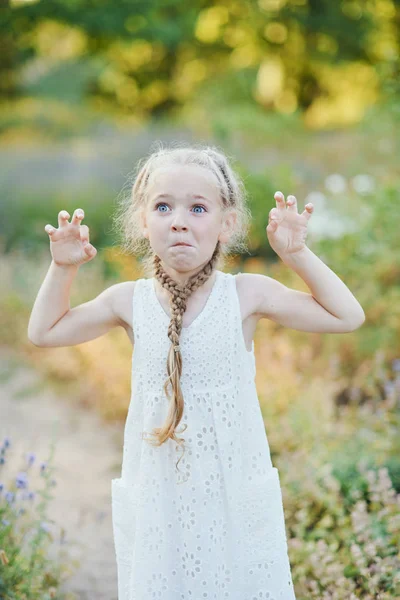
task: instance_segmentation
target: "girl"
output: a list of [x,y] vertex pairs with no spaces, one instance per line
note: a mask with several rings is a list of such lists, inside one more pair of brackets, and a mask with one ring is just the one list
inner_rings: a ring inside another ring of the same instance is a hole
[[306,281],[312,293],[297,292],[262,274],[223,273],[224,255],[245,248],[244,240],[250,218],[243,183],[218,148],[206,146],[159,148],[140,162],[129,198],[121,203],[114,222],[123,231],[125,250],[146,252],[145,265],[149,277],[113,285],[91,301],[70,309],[69,290],[78,267],[96,257],[96,250],[89,242],[89,228],[81,223],[85,213],[77,208],[72,217],[64,210],[58,214],[58,229],[46,224],[53,260],[34,304],[27,332],[31,341],[40,347],[74,345],[96,338],[116,326],[124,327],[134,346],[132,360],[132,395],[125,426],[121,477],[111,481],[113,530],[118,572],[118,600],[203,600],[295,600],[288,555],[279,472],[271,463],[270,452],[255,385],[254,331],[259,318],[268,318],[297,330],[315,332],[351,332],[365,320],[361,306],[341,280],[305,246],[307,227],[313,208],[311,204],[299,215],[295,197],[275,192],[276,207],[269,212],[268,239],[275,252]]

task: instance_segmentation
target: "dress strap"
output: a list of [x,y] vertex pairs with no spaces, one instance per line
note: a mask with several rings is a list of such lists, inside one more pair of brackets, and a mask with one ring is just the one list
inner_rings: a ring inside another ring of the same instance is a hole
[[133,332],[135,340],[139,338],[142,324],[144,316],[144,306],[149,306],[145,296],[148,292],[146,286],[146,278],[139,278],[135,282],[134,290],[132,300],[132,324]]
[[227,280],[230,304],[231,308],[235,334],[236,339],[242,352],[246,359],[250,358],[253,370],[255,371],[254,340],[250,351],[247,349],[245,339],[244,340],[243,327],[239,295],[237,290],[236,281],[236,276],[232,274],[227,274],[228,278]]

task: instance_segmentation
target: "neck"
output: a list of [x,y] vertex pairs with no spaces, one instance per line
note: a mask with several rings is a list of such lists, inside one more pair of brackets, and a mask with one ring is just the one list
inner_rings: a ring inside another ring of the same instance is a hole
[[[217,274],[215,268],[213,272],[204,284],[194,292],[196,295],[206,293],[211,289],[214,283]],[[189,276],[185,275],[185,278],[177,278],[172,274],[171,274],[169,270],[165,270],[166,273],[180,285],[184,288],[188,282],[189,278],[196,274],[199,270],[192,272]],[[156,277],[156,285],[162,294],[168,295],[168,293],[163,287],[157,279]]]
[[[181,286],[185,287],[190,279],[194,277],[197,273],[201,272],[205,265],[202,265],[198,268],[192,271],[182,272],[169,268],[165,268],[163,265],[163,269],[167,275]],[[214,273],[208,278],[213,280],[214,277]],[[207,280],[204,285],[205,286],[210,282]]]

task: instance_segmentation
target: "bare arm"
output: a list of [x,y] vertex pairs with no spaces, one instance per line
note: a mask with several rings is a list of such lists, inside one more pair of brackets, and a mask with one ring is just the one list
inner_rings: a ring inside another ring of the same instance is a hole
[[40,346],[45,334],[70,310],[70,289],[79,267],[78,265],[58,266],[53,259],[33,305],[28,326],[28,337],[32,343]]
[[28,326],[28,339],[37,346],[64,346],[75,345],[101,336],[113,327],[120,325],[126,327],[130,312],[128,305],[133,282],[125,282],[112,286],[105,290],[94,299],[71,309],[70,304],[70,289],[80,265],[93,259],[97,252],[89,242],[89,230],[87,226],[79,224],[84,216],[82,209],[76,209],[70,224],[68,221],[69,217],[68,211],[60,211],[58,216],[59,228],[57,229],[48,224],[45,228],[50,238],[50,248],[53,260],[37,295],[31,314]]
[[360,327],[363,322],[363,318],[339,318],[328,311],[311,294],[289,288],[273,278],[260,274],[245,274],[251,277],[251,288],[254,292],[255,298],[255,311],[262,318],[267,318],[283,326],[300,331],[319,333],[346,333],[351,332]]
[[319,258],[305,245],[308,224],[314,207],[310,202],[301,214],[298,213],[296,196],[289,195],[286,204],[282,192],[276,192],[274,196],[277,206],[270,211],[268,225],[266,229],[271,246],[285,264],[291,268],[300,276],[310,289],[310,294],[290,289],[265,276],[257,275],[259,306],[258,311],[280,323],[286,326],[303,331],[326,333],[332,332],[350,332],[360,327],[365,320],[365,314],[360,304],[342,280]]
[[[116,326],[127,326],[120,316],[120,312],[124,309],[124,298],[130,297],[133,282],[125,282],[111,286],[99,294],[96,298],[71,309],[69,300],[70,290],[77,269],[73,267],[64,268],[52,263],[35,301],[28,326],[28,336],[31,342],[37,346],[44,347],[55,347],[76,345],[100,337]],[[129,286],[129,295],[125,294]]]

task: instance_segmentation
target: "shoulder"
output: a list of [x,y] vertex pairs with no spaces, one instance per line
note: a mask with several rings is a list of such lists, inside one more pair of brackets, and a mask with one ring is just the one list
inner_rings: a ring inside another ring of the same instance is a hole
[[256,315],[260,318],[273,316],[274,308],[281,294],[287,291],[287,287],[271,277],[262,274],[254,273],[237,273],[235,277],[239,297],[245,308],[245,313]]
[[137,280],[127,281],[115,284],[106,289],[112,309],[117,318],[120,325],[126,329],[128,328],[132,328],[132,301],[135,287]]
[[243,320],[252,315],[257,315],[257,303],[256,278],[254,274],[241,272],[234,275],[238,297],[240,302],[242,315]]

